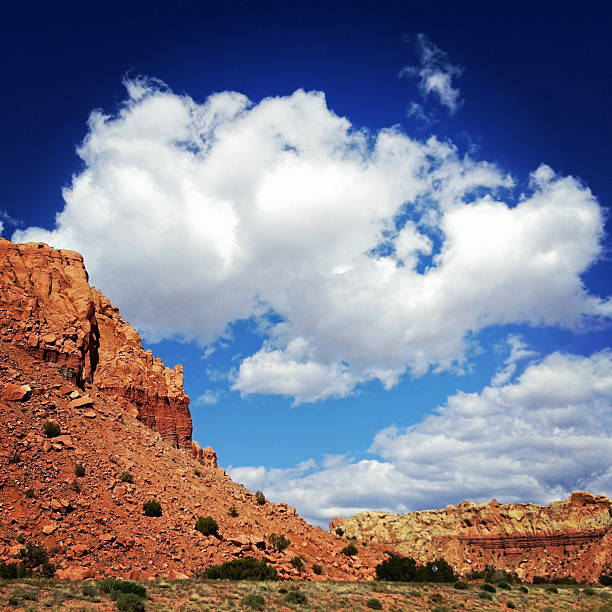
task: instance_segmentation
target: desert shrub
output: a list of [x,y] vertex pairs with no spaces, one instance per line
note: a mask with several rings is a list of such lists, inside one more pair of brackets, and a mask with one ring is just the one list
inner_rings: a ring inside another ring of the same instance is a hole
[[45,561],[40,567],[39,572],[42,577],[50,578],[54,576],[56,571],[56,566],[48,561]]
[[73,491],[77,493],[80,493],[82,489],[81,484],[77,481],[79,480],[74,479],[71,484],[70,486]]
[[340,551],[343,554],[347,556],[354,556],[358,553],[358,549],[357,548],[354,544],[350,543]]
[[123,612],[145,612],[145,604],[139,596],[133,593],[120,592],[117,596],[116,601],[116,605],[117,609]]
[[543,576],[534,576],[532,580],[533,585],[534,584],[546,584],[550,581],[547,577]]
[[77,478],[84,477],[85,475],[85,467],[81,464],[76,464],[74,468],[75,475]]
[[558,589],[554,586],[549,586],[545,588],[545,592],[548,593],[558,594]]
[[319,564],[313,564],[312,569],[315,575],[322,575],[323,573],[323,567]]
[[18,464],[21,460],[22,459],[21,454],[17,451],[16,450],[9,456],[8,460],[8,464]]
[[484,583],[481,588],[483,589],[481,590],[491,593],[495,593],[496,591],[496,589],[492,584],[488,583]]
[[30,488],[31,489],[26,490],[24,494],[26,498],[30,499],[34,498],[35,494],[34,489]]
[[147,594],[145,587],[133,581],[110,578],[105,578],[98,582],[98,586],[101,591],[107,593],[123,593],[136,595],[137,597],[146,598]]
[[469,589],[469,585],[467,583],[460,580],[459,580],[454,584],[454,588],[460,590],[465,590]]
[[257,610],[264,610],[266,605],[265,599],[262,595],[255,593],[251,593],[242,598],[241,604],[246,607]]
[[604,586],[612,586],[612,572],[607,574],[603,573],[600,575],[599,580],[600,584]]
[[97,594],[97,590],[94,585],[87,583],[82,586],[82,594],[87,597],[95,597]]
[[21,605],[21,600],[18,596],[14,595],[12,595],[7,599],[7,604],[13,607],[17,607]]
[[484,591],[480,591],[478,594],[478,596],[480,599],[484,599],[490,601],[494,600],[491,594]]
[[510,609],[514,609],[516,608],[515,604],[511,601],[507,601],[506,603],[506,607]]
[[265,504],[266,500],[265,496],[262,491],[258,490],[257,490],[255,494],[255,498],[258,504],[261,505]]
[[268,537],[268,542],[275,552],[280,552],[286,549],[291,543],[291,542],[285,535],[272,533]]
[[20,544],[25,544],[25,536],[23,533],[19,533],[17,537],[16,536],[16,541]]
[[366,601],[366,607],[367,607],[374,610],[381,610],[383,609],[382,604],[379,599],[375,598],[371,598]]
[[582,589],[582,593],[586,595],[591,596],[595,594],[595,590],[593,588],[589,587]]
[[44,423],[43,429],[45,434],[48,438],[53,438],[59,436],[61,431],[59,426],[56,422],[48,421]]
[[302,604],[306,603],[307,599],[306,595],[302,592],[298,590],[292,590],[285,595],[285,599],[287,603],[298,604]]
[[222,564],[209,567],[204,570],[203,577],[209,579],[249,580],[277,580],[278,576],[275,568],[263,561],[250,557],[240,559],[236,559]]
[[9,580],[18,578],[18,571],[21,566],[17,563],[0,563],[0,579],[4,579]]
[[235,506],[233,504],[228,510],[228,516],[235,518],[239,516],[239,514]]
[[339,527],[335,529],[335,533],[340,537],[342,537],[344,534],[344,530],[340,527]]
[[507,590],[511,590],[511,586],[506,582],[505,581],[501,581],[498,583],[498,587],[501,589]]
[[529,590],[526,586],[522,585],[519,588],[520,591],[524,593],[528,593],[529,591]]
[[42,565],[46,562],[48,562],[48,555],[46,550],[43,546],[28,542],[23,549],[20,550],[19,555],[22,560],[22,564],[29,569],[33,569]]
[[195,529],[204,535],[216,535],[218,531],[218,525],[214,518],[209,516],[205,517],[200,516],[197,520],[195,524]]
[[451,612],[451,609],[447,606],[437,606],[431,610],[433,611],[431,612]]
[[193,471],[193,472],[196,477],[200,477],[201,475],[201,471],[197,468],[196,467]]
[[291,565],[296,568],[300,573],[304,567],[304,563],[302,557],[298,556],[294,556],[290,561]]
[[444,559],[440,558],[433,562],[427,562],[424,566],[418,565],[415,560],[409,557],[402,557],[393,553],[388,553],[389,557],[376,567],[377,578],[381,580],[397,581],[438,582],[453,582],[456,577],[451,567]]
[[133,483],[133,478],[132,474],[128,471],[124,471],[120,476],[120,480],[123,482],[129,483]]
[[162,517],[162,510],[161,506],[159,502],[155,500],[151,500],[143,503],[143,509],[145,516],[152,517]]

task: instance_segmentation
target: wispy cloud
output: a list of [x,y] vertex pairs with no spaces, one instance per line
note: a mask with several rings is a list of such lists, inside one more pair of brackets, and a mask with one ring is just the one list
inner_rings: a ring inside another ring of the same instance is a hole
[[207,405],[213,405],[218,403],[220,394],[221,393],[210,390],[206,390],[205,392],[196,398],[194,404],[198,406]]
[[[431,95],[435,96],[442,105],[446,107],[451,114],[457,111],[462,102],[459,88],[453,84],[453,80],[460,76],[464,70],[461,66],[452,64],[447,61],[447,54],[438,47],[423,34],[419,33],[416,38],[416,47],[419,58],[419,64],[404,66],[399,73],[400,77],[417,78],[420,92],[426,98]],[[413,104],[409,112],[415,113],[419,109]]]

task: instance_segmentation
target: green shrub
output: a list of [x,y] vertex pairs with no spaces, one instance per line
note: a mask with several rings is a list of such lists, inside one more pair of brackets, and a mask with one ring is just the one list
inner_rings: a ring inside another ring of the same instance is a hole
[[582,589],[582,593],[589,596],[595,595],[595,591],[594,589],[590,587],[585,587],[587,588]]
[[117,596],[116,601],[116,606],[119,611],[126,612],[145,612],[145,605],[139,596],[133,593],[120,592]]
[[264,610],[266,605],[265,598],[261,595],[256,593],[252,593],[242,598],[241,604],[246,607],[257,610]]
[[307,599],[306,595],[302,592],[298,590],[292,590],[285,595],[285,599],[287,603],[298,604],[302,604],[306,603]]
[[55,565],[49,562],[50,561],[45,561],[40,567],[40,575],[47,578],[51,578],[55,575],[56,569]]
[[57,423],[50,421],[45,422],[43,427],[45,435],[49,438],[53,438],[59,436],[61,431],[59,426]]
[[460,580],[459,580],[454,584],[454,588],[460,590],[465,590],[469,589],[469,585],[467,583]]
[[344,530],[340,527],[339,527],[335,529],[335,533],[340,537],[342,537],[344,534]]
[[545,592],[548,593],[558,594],[558,589],[554,586],[549,586],[545,588]]
[[193,472],[196,477],[200,477],[201,475],[201,471],[197,468],[195,468]]
[[273,533],[268,536],[268,542],[275,552],[280,552],[286,549],[292,542],[282,534],[277,534]]
[[9,580],[18,578],[18,568],[20,567],[18,563],[0,563],[0,579],[4,579]]
[[603,573],[600,575],[599,580],[600,584],[604,586],[612,586],[612,572],[607,574]]
[[214,518],[209,516],[205,517],[200,516],[197,520],[195,524],[195,529],[201,533],[206,536],[211,535],[217,535],[218,531],[218,525]]
[[30,488],[31,489],[26,490],[24,494],[26,498],[30,499],[34,498],[35,494],[34,489]]
[[17,451],[16,450],[9,456],[8,460],[8,464],[18,464],[21,460],[22,459],[21,454]]
[[381,610],[383,609],[382,604],[379,599],[375,598],[371,598],[366,601],[366,606],[371,609],[376,610]]
[[507,590],[511,590],[511,586],[506,582],[505,581],[501,581],[498,583],[498,587],[501,589]]
[[159,502],[155,500],[151,500],[143,503],[143,509],[145,516],[152,517],[162,517],[162,510],[161,506]]
[[520,591],[524,593],[528,593],[529,591],[529,590],[526,586],[522,585],[519,588]]
[[514,609],[516,608],[515,604],[511,601],[507,601],[506,603],[506,607],[510,609]]
[[7,604],[13,607],[17,607],[21,605],[21,599],[15,595],[11,595],[7,600]]
[[456,578],[451,566],[445,560],[441,558],[433,562],[428,562],[423,566],[418,565],[414,559],[409,557],[402,557],[394,553],[386,553],[390,556],[376,567],[377,578],[381,580],[397,581],[438,582],[453,582]]
[[85,467],[81,464],[77,464],[74,469],[75,475],[77,478],[84,477],[85,475]]
[[263,561],[250,557],[240,559],[236,559],[222,564],[209,567],[204,570],[203,577],[209,579],[248,580],[277,580],[278,576],[275,568]]
[[145,587],[133,581],[110,578],[105,578],[98,582],[98,586],[101,591],[107,593],[111,593],[116,592],[120,593],[133,594],[141,598],[147,598],[147,593]]
[[256,500],[259,505],[264,505],[266,501],[265,495],[264,495],[262,491],[258,490],[257,490],[255,494],[255,496]]
[[97,594],[97,589],[91,584],[87,583],[82,586],[82,594],[87,597],[95,597]]
[[26,568],[33,569],[37,568],[47,562],[48,562],[48,555],[44,546],[39,545],[28,542],[23,549],[20,550],[19,555],[22,560],[22,563]]
[[358,550],[356,546],[352,543],[350,543],[340,551],[343,554],[347,556],[355,556],[358,552]]
[[133,478],[132,474],[128,471],[124,471],[120,476],[120,480],[123,482],[129,483],[133,483]]
[[302,557],[298,556],[294,556],[290,561],[291,565],[297,569],[300,573],[304,567],[304,563]]
[[323,573],[323,567],[319,564],[313,564],[312,569],[315,575],[322,575]]
[[492,584],[488,583],[484,583],[481,588],[483,589],[481,590],[491,593],[495,593],[496,591],[496,589]]
[[493,598],[491,594],[484,591],[480,591],[478,594],[478,596],[479,598],[491,601],[493,600]]
[[231,517],[235,518],[239,516],[239,514],[235,506],[233,504],[228,510],[228,515]]

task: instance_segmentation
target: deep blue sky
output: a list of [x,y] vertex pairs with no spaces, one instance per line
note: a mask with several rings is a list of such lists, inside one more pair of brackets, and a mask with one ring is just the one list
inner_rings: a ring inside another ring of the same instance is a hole
[[[87,134],[87,118],[94,108],[112,114],[126,97],[122,78],[143,75],[160,78],[177,94],[186,93],[200,103],[213,92],[237,90],[256,102],[270,95],[287,95],[299,88],[325,91],[329,109],[372,131],[398,124],[412,137],[423,139],[433,133],[512,173],[524,188],[529,173],[544,161],[559,173],[574,175],[589,186],[606,212],[612,201],[610,100],[612,92],[610,40],[611,10],[586,3],[565,8],[562,3],[350,2],[228,2],[156,3],[29,3],[0,12],[0,49],[3,89],[0,124],[2,143],[0,213],[4,214],[4,236],[9,238],[15,229],[36,225],[52,230],[55,216],[64,206],[60,191],[83,166],[74,149]],[[543,356],[557,349],[586,355],[610,346],[610,328],[606,324],[582,333],[512,326],[481,332],[482,354],[475,356],[471,374],[428,375],[412,381],[408,375],[394,388],[383,393],[378,383],[368,383],[357,396],[292,408],[290,399],[267,395],[240,396],[205,375],[206,366],[228,369],[235,354],[250,355],[260,348],[261,338],[238,326],[234,343],[205,365],[200,347],[167,341],[151,347],[170,364],[185,363],[186,388],[193,400],[207,389],[222,390],[217,405],[193,406],[194,437],[218,450],[221,465],[291,466],[312,457],[318,461],[327,453],[363,457],[375,433],[386,425],[413,425],[457,390],[480,391],[503,361],[498,345],[508,333],[518,333]],[[439,106],[431,105],[438,122],[425,127],[405,114],[412,101],[422,102],[414,80],[397,78],[400,68],[417,63],[414,43],[419,32],[448,54],[448,61],[465,69],[457,82],[464,104],[454,115]],[[582,277],[592,294],[604,297],[612,294],[609,260],[606,256]]]

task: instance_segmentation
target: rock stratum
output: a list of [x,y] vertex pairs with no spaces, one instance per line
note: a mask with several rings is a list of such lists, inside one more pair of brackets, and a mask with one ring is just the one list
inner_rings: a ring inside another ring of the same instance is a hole
[[596,582],[603,570],[609,571],[612,560],[612,502],[607,496],[575,491],[568,499],[542,506],[534,504],[500,504],[495,500],[485,504],[477,504],[467,501],[438,510],[428,510],[399,515],[385,512],[364,512],[349,518],[334,518],[330,524],[330,531],[342,530],[344,537],[386,545],[423,563],[442,557],[451,564],[456,572],[465,575],[482,570],[489,566],[516,574],[522,580],[532,580],[536,577],[555,578],[572,578],[578,581]]
[[36,359],[54,365],[63,377],[79,386],[90,382],[108,395],[113,396],[149,427],[157,429],[163,438],[171,441],[181,448],[191,448],[192,423],[189,408],[189,399],[183,389],[183,371],[180,365],[173,369],[165,367],[161,360],[143,349],[138,333],[120,317],[119,312],[101,292],[90,287],[82,256],[74,251],[53,249],[42,243],[15,244],[0,238],[0,341],[25,350]]
[[[205,567],[249,555],[273,563],[281,578],[369,580],[385,553],[373,546],[350,558],[340,552],[347,542],[307,523],[287,504],[259,503],[253,493],[233,482],[217,464],[216,453],[209,447],[202,449],[191,437],[191,419],[180,366],[170,369],[143,347],[137,333],[101,293],[90,286],[81,255],[36,243],[19,245],[0,238],[0,563],[14,561],[25,540],[45,545],[61,579],[109,576],[128,578],[192,577]],[[199,516],[212,516],[220,526],[217,536],[204,536],[193,528]],[[284,534],[292,543],[281,553],[269,545],[270,534]],[[162,517],[146,517],[143,512],[143,503],[155,499],[162,505]],[[49,421],[59,425],[59,435],[47,437],[44,427]],[[301,573],[289,562],[296,555],[306,559]],[[312,572],[314,563],[323,566],[322,576]]]

